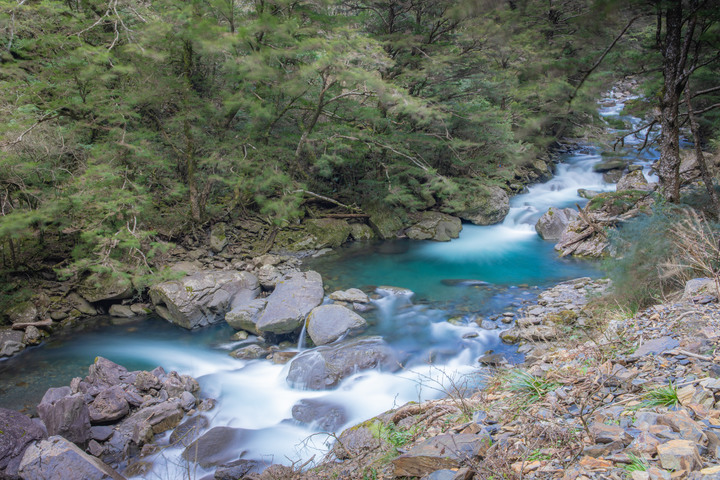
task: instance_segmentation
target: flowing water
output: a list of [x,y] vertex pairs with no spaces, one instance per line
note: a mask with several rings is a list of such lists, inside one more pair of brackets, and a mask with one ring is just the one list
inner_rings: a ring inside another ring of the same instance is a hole
[[[244,457],[274,463],[288,463],[324,454],[331,436],[314,434],[314,428],[292,421],[291,408],[301,399],[317,399],[344,406],[346,422],[337,431],[404,403],[442,396],[444,391],[461,382],[475,382],[478,356],[490,350],[504,352],[509,358],[518,358],[513,348],[503,345],[497,334],[504,326],[498,313],[514,309],[536,296],[539,288],[570,278],[599,275],[592,263],[556,257],[552,243],[541,240],[534,231],[534,223],[550,206],[569,207],[585,202],[576,194],[579,188],[608,191],[615,189],[591,168],[603,158],[595,147],[587,145],[563,157],[553,179],[511,199],[511,211],[502,224],[486,227],[465,225],[459,239],[444,243],[402,240],[366,245],[352,245],[315,260],[307,266],[320,272],[330,290],[357,287],[375,293],[375,310],[364,315],[370,324],[367,333],[381,335],[406,360],[400,373],[361,372],[343,381],[337,389],[330,391],[305,391],[290,388],[285,380],[288,367],[264,360],[246,361],[231,359],[227,352],[251,341],[229,343],[232,330],[227,326],[214,326],[191,333],[154,317],[132,321],[92,320],[71,335],[54,337],[47,344],[0,363],[0,407],[31,410],[48,387],[67,385],[73,377],[83,375],[98,354],[132,369],[151,369],[158,365],[198,378],[204,395],[218,399],[218,406],[210,412],[212,426],[230,426],[253,431],[237,447]],[[179,458],[180,449],[164,449],[155,468],[146,478],[181,478],[187,468]],[[382,284],[411,289],[412,294],[391,294]],[[619,116],[621,107],[600,109],[602,115]],[[648,151],[640,161],[648,165],[657,156]],[[205,471],[196,468],[194,475],[199,479]],[[300,335],[299,348],[304,348],[304,335]],[[474,320],[486,320],[483,329]]]

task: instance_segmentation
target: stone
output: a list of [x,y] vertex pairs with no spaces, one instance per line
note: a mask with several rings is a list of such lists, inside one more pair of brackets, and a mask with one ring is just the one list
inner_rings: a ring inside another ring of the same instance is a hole
[[661,466],[665,469],[676,471],[692,471],[702,468],[702,462],[699,452],[695,443],[688,440],[672,440],[657,447],[657,451]]
[[381,442],[369,427],[378,420],[373,419],[358,425],[344,430],[333,445],[332,450],[336,457],[340,460],[348,459],[359,456],[363,453],[374,450],[381,446]]
[[625,160],[616,159],[618,160],[611,160],[600,162],[594,165],[593,168],[594,172],[603,173],[609,172],[613,170],[624,170],[626,167],[628,162]]
[[365,224],[356,223],[352,223],[350,226],[350,237],[355,241],[368,241],[373,240],[376,236],[371,227]]
[[26,326],[22,341],[25,345],[35,345],[39,344],[42,340],[42,335],[40,331],[37,327],[31,325],[27,327]]
[[542,215],[536,224],[535,228],[539,236],[545,240],[559,240],[570,222],[576,220],[579,215],[577,211],[571,208],[559,209],[551,206],[546,213]]
[[499,223],[503,220],[509,211],[509,196],[505,190],[497,186],[488,186],[473,182],[468,182],[461,186],[456,196],[450,195],[441,206],[441,211],[455,216],[478,225],[489,225]]
[[503,354],[499,353],[495,353],[493,354],[488,354],[481,356],[478,360],[479,363],[483,365],[497,367],[508,363],[507,359]]
[[216,470],[213,477],[214,480],[235,480],[249,478],[248,475],[262,471],[264,466],[261,462],[254,460],[239,459],[219,466]]
[[541,325],[532,325],[525,328],[518,328],[517,326],[505,331],[501,332],[500,337],[502,340],[508,343],[516,343],[520,341],[527,341],[531,342],[538,341],[547,341],[555,339],[559,334],[557,329],[553,326]]
[[252,344],[238,349],[229,354],[234,358],[244,360],[252,360],[266,357],[270,353],[269,349],[256,344]]
[[429,211],[425,211],[415,216],[413,219],[416,223],[406,230],[406,234],[410,239],[417,240],[432,240],[442,242],[446,242],[458,237],[462,227],[462,223],[459,218],[439,212]]
[[25,348],[24,342],[23,344],[24,334],[21,330],[0,329],[0,357],[9,357],[21,351]]
[[78,292],[82,298],[92,303],[103,301],[121,300],[131,298],[133,294],[133,288],[131,280],[123,275],[104,272],[100,273],[93,273],[83,280],[78,288]]
[[634,439],[623,428],[618,425],[607,425],[603,423],[595,422],[590,425],[590,434],[594,437],[596,442],[603,443],[621,442],[625,445],[627,445]]
[[329,432],[334,432],[348,421],[347,415],[343,406],[318,399],[302,399],[292,407],[292,415],[295,420],[305,424],[311,425],[317,430]]
[[412,290],[406,288],[398,287],[384,285],[377,287],[376,292],[383,296],[396,296],[411,297],[415,294]]
[[717,297],[718,295],[718,287],[714,279],[708,278],[695,278],[686,282],[682,298],[685,301],[690,301],[695,297],[705,295],[711,295]]
[[406,214],[403,210],[389,207],[379,204],[370,204],[365,207],[365,211],[370,215],[368,222],[369,225],[378,238],[384,240],[397,238],[398,235],[402,230],[404,226],[404,219]]
[[642,170],[634,170],[625,175],[617,182],[616,191],[629,190],[636,190],[649,191],[653,189],[653,187],[649,185],[647,180],[643,174]]
[[643,432],[641,431],[633,440],[628,447],[629,451],[640,457],[644,455],[647,457],[654,455],[657,450],[657,446],[661,443],[659,439],[647,432]]
[[202,468],[208,468],[226,463],[237,459],[242,453],[240,446],[241,442],[249,440],[252,432],[248,430],[225,427],[214,427],[201,436],[186,447],[182,454],[182,458],[188,461],[199,464]]
[[142,392],[146,392],[152,389],[159,390],[162,385],[160,381],[157,376],[150,372],[144,371],[140,371],[137,375],[134,382],[134,386]]
[[661,337],[649,340],[642,344],[634,353],[629,356],[629,360],[637,360],[649,355],[660,355],[666,351],[671,350],[679,346],[679,341],[669,336]]
[[337,345],[319,347],[315,349],[302,352],[293,359],[288,370],[287,383],[296,388],[307,388],[313,390],[322,390],[336,387],[340,381],[357,372],[369,369],[378,369],[388,371],[396,371],[400,367],[398,359],[390,347],[379,337],[369,337],[354,340]]
[[125,393],[123,389],[120,385],[115,385],[103,391],[95,397],[92,403],[88,405],[90,420],[92,424],[99,424],[112,423],[122,418],[129,413],[129,405],[125,397]]
[[483,455],[492,444],[489,434],[443,434],[429,438],[412,447],[408,452],[398,457],[392,461],[394,476],[423,476],[437,470],[456,468],[464,462]]
[[186,420],[176,427],[170,435],[169,440],[170,445],[178,445],[187,446],[200,436],[200,432],[206,429],[209,425],[209,421],[207,417],[203,415],[197,415]]
[[707,440],[703,432],[702,426],[690,418],[684,411],[680,410],[681,411],[671,411],[658,417],[657,422],[658,425],[662,425],[669,426],[674,432],[678,432],[683,439],[692,441],[698,443],[706,444]]
[[18,469],[26,449],[34,442],[46,438],[47,434],[41,426],[26,416],[18,412],[0,407],[0,453],[0,478],[17,478]]
[[263,289],[268,290],[273,290],[279,281],[283,278],[283,274],[277,267],[273,265],[268,264],[264,265],[257,269],[256,273],[260,284]]
[[5,312],[11,323],[33,323],[37,318],[38,314],[36,306],[31,301],[25,301],[14,305],[5,311]]
[[370,300],[367,294],[365,294],[362,290],[355,288],[350,288],[352,289],[336,291],[330,294],[329,298],[334,301],[344,302],[351,303],[369,303]]
[[322,305],[313,309],[307,317],[306,323],[308,336],[312,339],[313,343],[318,346],[331,343],[346,335],[350,332],[362,329],[366,327],[367,323],[364,318],[347,308],[339,305]]
[[105,441],[111,437],[114,430],[112,426],[103,425],[101,426],[92,426],[90,431],[91,439],[101,442]]
[[216,253],[220,253],[225,247],[228,243],[227,232],[227,225],[223,222],[219,222],[214,225],[211,229],[209,237],[209,245],[211,250]]
[[293,272],[283,277],[267,300],[267,304],[256,325],[257,331],[278,334],[289,333],[299,329],[312,309],[320,305],[324,297],[323,282],[319,273],[312,271],[306,272]]
[[578,195],[582,198],[587,199],[591,199],[601,193],[593,190],[583,189],[582,188],[577,190]]
[[245,304],[232,309],[225,316],[225,320],[233,329],[246,331],[255,334],[259,333],[256,328],[257,323],[267,303],[267,300],[263,298],[257,298]]
[[125,478],[100,460],[86,453],[65,438],[58,436],[51,436],[47,440],[43,440],[31,446],[26,450],[19,468],[20,477],[27,480],[49,480],[72,479],[95,480],[125,480]]
[[164,282],[151,287],[149,292],[157,313],[162,317],[170,322],[188,329],[198,328],[223,321],[227,312],[256,298],[261,290],[257,277],[248,272],[228,271],[207,271],[193,274],[180,280]]
[[103,386],[111,386],[119,384],[131,379],[130,383],[135,382],[136,376],[129,373],[126,368],[111,361],[103,357],[98,356],[88,370],[88,376],[84,379],[88,383]]
[[90,420],[88,407],[85,403],[83,394],[77,394],[71,395],[70,387],[52,388],[47,391],[37,408],[38,415],[45,425],[49,435],[61,435],[73,443],[84,444],[90,437]]
[[108,314],[114,317],[125,318],[130,318],[136,315],[132,310],[130,306],[118,304],[114,304],[110,306]]
[[97,309],[90,304],[87,300],[76,293],[72,292],[73,293],[68,294],[66,298],[72,308],[85,315],[92,316],[97,315]]
[[345,243],[350,235],[351,229],[350,225],[344,219],[323,218],[319,219],[309,219],[304,222],[307,232],[316,240],[307,246],[308,248],[315,249],[321,249],[326,247],[335,248]]

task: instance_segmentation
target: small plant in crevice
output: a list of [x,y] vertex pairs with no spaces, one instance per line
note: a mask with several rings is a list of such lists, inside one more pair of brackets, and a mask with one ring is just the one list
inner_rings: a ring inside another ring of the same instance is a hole
[[632,453],[627,454],[630,463],[623,468],[629,473],[637,471],[647,471],[649,467],[648,461],[642,456],[637,456]]
[[671,383],[669,385],[656,388],[647,392],[643,395],[642,402],[638,405],[641,407],[646,407],[650,408],[655,407],[671,407],[680,405],[680,401],[678,395],[678,391],[676,386]]
[[523,403],[531,404],[536,402],[543,398],[550,392],[558,387],[557,383],[545,379],[532,374],[522,369],[514,369],[507,374],[506,386],[509,391],[517,393],[521,399]]

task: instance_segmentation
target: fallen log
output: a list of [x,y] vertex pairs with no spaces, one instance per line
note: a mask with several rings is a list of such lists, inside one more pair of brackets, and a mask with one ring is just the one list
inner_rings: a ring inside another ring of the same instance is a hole
[[13,330],[23,330],[30,326],[34,326],[34,327],[47,329],[47,327],[52,327],[53,321],[49,318],[44,320],[35,322],[23,322],[15,323],[11,326]]

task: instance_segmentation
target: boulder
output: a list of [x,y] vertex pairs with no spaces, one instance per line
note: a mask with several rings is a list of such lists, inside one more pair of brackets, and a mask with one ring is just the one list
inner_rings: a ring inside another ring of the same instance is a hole
[[84,444],[90,437],[90,420],[88,407],[84,400],[84,394],[80,393],[71,395],[70,387],[50,388],[46,393],[37,408],[38,415],[45,425],[49,435],[61,435],[73,443]]
[[23,342],[24,334],[21,330],[2,329],[0,332],[0,357],[9,357],[21,351],[25,348],[25,344]]
[[445,242],[449,241],[454,238],[458,238],[459,234],[462,229],[462,224],[459,218],[439,212],[427,211],[413,217],[413,220],[418,222],[406,230],[406,235],[410,238],[416,240],[431,240]]
[[332,346],[324,346],[303,352],[295,357],[290,364],[287,379],[288,384],[296,388],[307,388],[313,390],[331,389],[337,386],[339,382],[357,372],[369,369],[377,369],[389,371],[396,371],[400,366],[399,361],[392,349],[379,337],[369,337],[355,340]]
[[631,190],[635,190],[648,191],[653,190],[653,186],[650,185],[641,170],[635,170],[625,175],[617,182],[616,191]]
[[211,229],[209,239],[209,245],[211,250],[216,253],[220,253],[225,247],[228,243],[227,232],[226,234],[227,225],[222,222],[214,224]]
[[266,357],[271,351],[267,348],[262,347],[259,345],[254,344],[252,345],[246,346],[233,351],[230,354],[233,358],[245,360],[252,360]]
[[186,447],[182,454],[183,458],[188,461],[199,464],[202,468],[208,468],[226,463],[237,459],[242,453],[240,446],[241,442],[248,440],[252,432],[249,430],[239,429],[228,427],[214,427]]
[[199,261],[195,260],[196,261],[180,261],[175,263],[170,266],[169,270],[174,273],[179,273],[189,275],[203,271],[203,265]]
[[248,478],[254,478],[249,475],[264,470],[264,463],[256,460],[239,459],[219,466],[216,470],[213,477],[214,480],[234,480]]
[[248,272],[228,271],[207,271],[194,274],[175,281],[164,282],[154,286],[150,290],[150,296],[158,314],[170,322],[188,329],[198,328],[219,322],[225,319],[225,314],[233,308],[246,304],[258,296],[260,290],[257,277]]
[[256,326],[259,319],[267,303],[267,300],[263,298],[257,298],[241,306],[231,309],[225,316],[226,321],[234,330],[244,330],[251,333],[256,334],[258,333]]
[[14,305],[8,309],[5,313],[9,319],[13,324],[18,323],[32,323],[37,319],[38,313],[36,306],[31,301],[25,301]]
[[312,425],[317,429],[322,431],[333,432],[348,421],[347,415],[343,406],[334,403],[316,399],[302,399],[292,407],[292,415],[295,420],[305,424]]
[[70,304],[72,308],[81,314],[91,316],[97,315],[97,309],[90,304],[86,299],[74,292],[67,295],[66,299]]
[[693,298],[701,296],[711,296],[718,297],[718,286],[715,280],[711,278],[696,278],[689,280],[685,285],[682,300],[687,301],[691,301]]
[[611,160],[600,162],[594,165],[593,168],[594,172],[603,173],[609,172],[614,170],[618,170],[623,171],[626,167],[628,162],[625,160],[617,159],[615,160]]
[[328,218],[310,219],[305,221],[305,225],[308,233],[316,239],[310,248],[319,249],[328,247],[335,248],[346,242],[351,232],[351,227],[345,220]]
[[559,209],[554,207],[550,207],[547,212],[543,214],[536,224],[535,228],[539,236],[545,240],[559,240],[570,222],[576,220],[579,216],[578,212],[571,208]]
[[200,432],[209,426],[209,422],[208,418],[202,415],[198,415],[188,419],[176,427],[171,434],[169,438],[169,443],[172,445],[178,445],[187,446],[200,436]]
[[380,205],[370,205],[365,208],[366,212],[371,216],[368,220],[369,225],[379,239],[385,240],[397,238],[404,226],[405,211],[400,210],[387,207]]
[[276,266],[269,264],[263,265],[258,268],[256,272],[259,282],[263,289],[267,290],[271,290],[275,288],[276,284],[283,278],[283,274]]
[[666,443],[658,445],[657,449],[658,457],[663,468],[675,471],[691,471],[701,469],[703,464],[696,443],[688,440],[672,440]]
[[499,223],[503,220],[509,211],[509,196],[505,190],[496,186],[487,186],[474,182],[469,182],[465,185],[460,186],[459,193],[444,200],[440,208],[442,212],[454,215],[478,225],[489,225]]
[[376,434],[377,429],[370,429],[378,420],[373,419],[360,425],[354,426],[343,431],[333,446],[333,452],[339,460],[343,460],[358,457],[362,454],[376,449],[381,446],[381,441]]
[[114,304],[110,306],[110,307],[108,312],[110,316],[121,318],[130,318],[136,315],[133,311],[130,306],[118,304]]
[[97,385],[103,388],[120,384],[126,381],[132,384],[135,380],[136,375],[129,372],[126,368],[111,361],[103,357],[97,356],[93,364],[88,369],[88,375],[85,379],[86,383]]
[[27,480],[49,480],[72,479],[95,480],[126,480],[124,477],[97,458],[87,454],[68,440],[60,436],[52,436],[46,440],[43,440],[29,447],[25,452],[19,470],[20,477]]
[[42,340],[42,335],[39,329],[35,325],[31,325],[27,327],[26,326],[22,341],[25,345],[35,345],[39,344]]
[[356,288],[352,288],[344,291],[336,291],[330,294],[329,298],[334,301],[344,302],[351,303],[369,303],[370,300],[367,294],[366,294],[361,290]]
[[293,332],[301,327],[308,313],[322,302],[324,295],[323,283],[319,273],[312,271],[306,272],[294,272],[284,276],[282,280],[278,282],[274,291],[267,299],[267,304],[256,325],[257,332],[268,332],[276,334],[283,334]]
[[78,289],[78,293],[86,300],[93,303],[101,301],[116,300],[126,299],[132,297],[133,292],[133,288],[131,280],[125,276],[118,274],[105,272],[101,273],[93,273],[83,280]]
[[581,188],[577,190],[578,195],[582,198],[589,199],[591,199],[600,194],[601,192]]
[[464,462],[471,461],[483,455],[493,443],[488,433],[481,434],[443,434],[429,438],[413,447],[406,453],[392,461],[395,477],[420,477],[431,473],[437,470],[458,468]]
[[90,420],[92,424],[102,424],[114,422],[126,416],[129,412],[129,405],[125,397],[125,392],[120,385],[116,385],[104,390],[96,396],[92,403],[88,405]]
[[25,451],[32,442],[46,438],[47,434],[40,425],[21,413],[0,407],[0,453],[0,478],[17,478],[18,469]]
[[351,310],[340,305],[322,305],[313,309],[308,316],[306,322],[307,328],[307,332],[314,344],[318,346],[328,344],[334,342],[348,333],[355,330],[363,329],[367,324],[364,318]]
[[357,223],[351,223],[350,226],[350,237],[355,241],[369,241],[375,239],[375,234],[370,226],[365,224]]
[[570,255],[599,258],[603,256],[609,246],[608,238],[595,234],[588,236],[586,234],[587,224],[581,219],[576,219],[568,224],[554,248],[558,252],[560,256],[566,256]]

